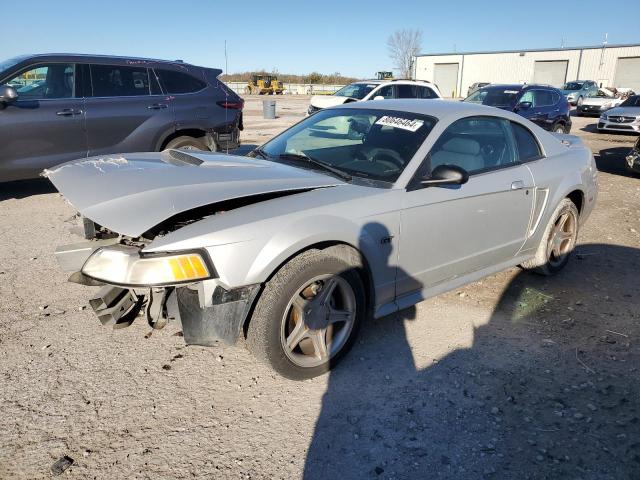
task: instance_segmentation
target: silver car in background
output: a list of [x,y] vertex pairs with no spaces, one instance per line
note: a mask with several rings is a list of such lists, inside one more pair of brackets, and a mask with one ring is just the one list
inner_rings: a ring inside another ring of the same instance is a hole
[[548,133],[517,114],[494,108],[458,102],[391,100],[382,103],[360,102],[323,110],[305,119],[245,157],[198,152],[171,151],[89,158],[67,163],[45,173],[82,216],[87,242],[58,248],[57,257],[74,282],[102,287],[89,302],[104,324],[127,325],[145,302],[148,322],[157,329],[169,321],[179,321],[187,344],[211,345],[220,339],[232,344],[243,334],[251,351],[279,373],[294,380],[313,377],[329,370],[348,351],[366,318],[385,316],[430,297],[516,265],[550,275],[566,266],[581,226],[593,209],[597,194],[597,176],[593,156],[577,137]]
[[599,132],[608,131],[614,131],[632,133],[640,133],[640,95],[633,95],[627,99],[618,106],[608,110],[600,116],[597,126]]

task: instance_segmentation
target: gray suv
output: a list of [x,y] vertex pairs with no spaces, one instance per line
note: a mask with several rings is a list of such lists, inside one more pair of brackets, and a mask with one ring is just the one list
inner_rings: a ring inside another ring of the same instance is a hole
[[0,63],[0,182],[36,177],[45,168],[82,157],[133,151],[159,151],[170,148],[181,148],[212,151],[235,148],[239,145],[239,132],[242,128],[243,100],[217,79],[222,70],[199,67],[176,61],[68,54],[44,54],[19,57]]

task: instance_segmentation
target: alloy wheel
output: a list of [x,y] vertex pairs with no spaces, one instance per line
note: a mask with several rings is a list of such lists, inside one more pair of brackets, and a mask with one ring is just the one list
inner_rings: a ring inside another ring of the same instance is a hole
[[309,368],[324,364],[337,354],[345,345],[355,324],[356,314],[356,299],[354,291],[348,281],[338,275],[327,274],[313,278],[298,289],[289,301],[281,322],[281,345],[287,357],[297,366]]
[[549,237],[547,250],[548,254],[548,260],[549,264],[555,267],[563,263],[566,256],[570,254],[574,247],[576,241],[578,220],[573,211],[567,211],[559,216],[552,229]]

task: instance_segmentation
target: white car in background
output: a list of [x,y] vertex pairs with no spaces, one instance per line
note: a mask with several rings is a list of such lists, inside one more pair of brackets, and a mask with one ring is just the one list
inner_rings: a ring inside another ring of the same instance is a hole
[[629,88],[600,88],[595,96],[587,97],[580,106],[577,107],[577,116],[592,115],[599,115],[604,112],[621,104],[630,96],[635,93]]
[[600,116],[597,127],[599,132],[608,131],[615,131],[631,133],[640,133],[640,95],[633,95],[618,106],[607,111]]
[[307,112],[310,115],[322,109],[357,101],[392,99],[438,99],[442,97],[437,86],[427,81],[417,80],[369,80],[352,83],[346,86],[331,95],[317,95],[312,97]]

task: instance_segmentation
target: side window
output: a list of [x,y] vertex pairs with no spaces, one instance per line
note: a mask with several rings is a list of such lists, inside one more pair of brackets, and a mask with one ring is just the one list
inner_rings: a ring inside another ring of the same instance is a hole
[[17,90],[20,100],[59,99],[75,97],[75,64],[42,64],[23,72],[6,82]]
[[552,94],[552,92],[547,90],[533,90],[535,101],[533,106],[540,107],[550,106],[554,104]]
[[439,165],[456,165],[464,169],[471,174],[511,166],[516,162],[514,148],[508,120],[495,117],[469,117],[457,121],[450,125],[442,134],[433,147],[429,155],[431,170]]
[[535,160],[542,157],[539,145],[532,133],[525,127],[512,121],[511,124],[515,140],[518,156],[518,160],[521,162],[525,162]]
[[150,94],[148,69],[141,67],[136,67],[105,65],[92,65],[90,67],[91,78],[93,91],[93,97],[115,97],[142,96]]
[[552,105],[555,105],[559,103],[561,99],[561,95],[556,92],[551,92],[552,100]]
[[393,85],[387,85],[377,90],[379,91],[375,92],[372,98],[374,98],[378,96],[382,96],[386,99],[390,99],[394,98],[393,95]]
[[532,108],[536,106],[535,101],[534,94],[533,96],[533,91],[529,90],[523,94],[518,102],[519,103],[529,102],[532,104]]
[[205,82],[185,73],[176,71],[159,69],[160,70],[156,70],[163,86],[167,93],[172,94],[181,94],[197,92],[205,88],[206,84]]
[[435,98],[436,98],[435,92],[430,88],[425,86],[419,86],[418,89],[418,98],[428,99]]
[[399,84],[401,85],[397,85],[398,93],[398,98],[420,98],[418,95],[417,86],[415,85]]

